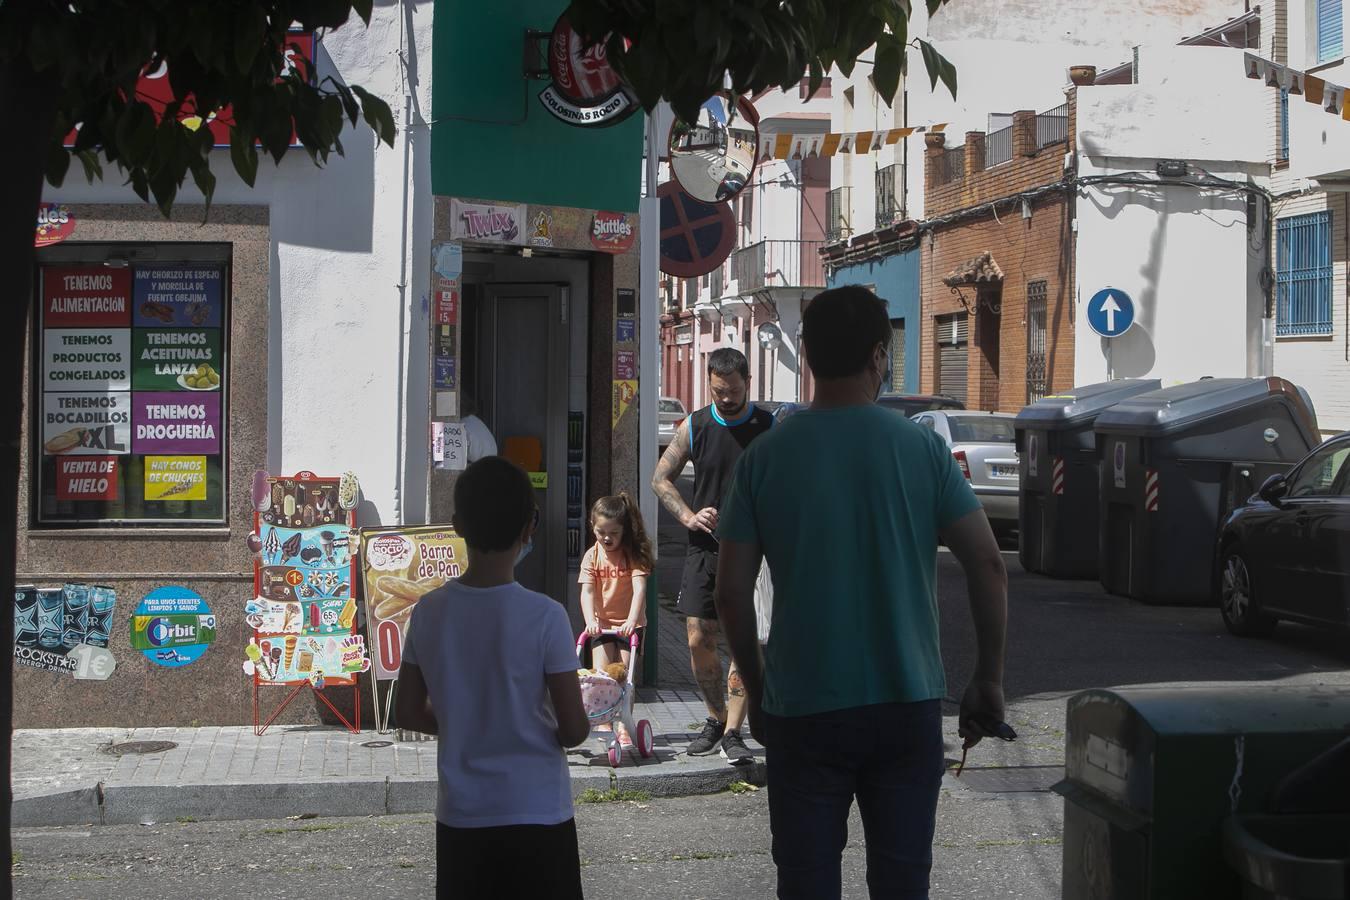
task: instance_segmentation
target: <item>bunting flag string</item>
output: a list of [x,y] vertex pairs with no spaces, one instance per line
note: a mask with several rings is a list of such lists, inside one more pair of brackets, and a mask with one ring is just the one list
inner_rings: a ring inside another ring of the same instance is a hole
[[938,123],[933,125],[840,133],[835,132],[803,134],[783,132],[759,133],[758,162],[766,162],[773,159],[798,160],[820,156],[830,157],[840,153],[863,154],[880,150],[914,134],[943,133],[949,123]]
[[1247,78],[1263,81],[1267,86],[1285,89],[1290,96],[1301,95],[1308,102],[1319,106],[1325,111],[1350,122],[1350,104],[1346,103],[1346,88],[1326,81],[1316,76],[1267,60],[1247,51],[1244,55],[1244,70]]

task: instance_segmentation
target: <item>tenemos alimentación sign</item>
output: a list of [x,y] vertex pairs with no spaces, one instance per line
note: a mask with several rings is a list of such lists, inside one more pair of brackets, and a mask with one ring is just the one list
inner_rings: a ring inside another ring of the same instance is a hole
[[556,22],[548,43],[548,63],[551,82],[539,95],[540,101],[550,113],[567,124],[582,127],[609,126],[624,120],[637,109],[637,103],[623,85],[617,73],[608,61],[604,43],[588,46],[583,38],[572,26],[564,13]]

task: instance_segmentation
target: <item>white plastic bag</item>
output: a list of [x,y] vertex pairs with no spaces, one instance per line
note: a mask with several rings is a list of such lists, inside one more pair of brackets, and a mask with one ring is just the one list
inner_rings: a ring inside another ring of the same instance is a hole
[[754,601],[756,614],[758,638],[761,644],[767,643],[769,636],[771,625],[773,597],[773,585],[767,562],[762,561],[761,568],[757,577],[754,594]]

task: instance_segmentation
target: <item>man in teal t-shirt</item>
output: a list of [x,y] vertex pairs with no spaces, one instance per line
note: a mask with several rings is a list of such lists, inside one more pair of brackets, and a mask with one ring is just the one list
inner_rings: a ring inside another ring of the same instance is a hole
[[[849,807],[856,796],[866,832],[869,886],[873,897],[927,898],[934,817],[943,764],[940,702],[946,689],[939,642],[934,573],[939,537],[950,547],[967,574],[979,648],[976,673],[961,702],[960,734],[973,741],[989,734],[975,722],[1003,719],[1002,657],[1006,622],[1006,572],[999,549],[976,497],[940,436],[873,402],[888,377],[891,328],[885,304],[870,290],[852,286],[822,292],[803,312],[803,350],[817,383],[815,402],[749,446],[739,461],[720,517],[717,609],[748,695],[752,731],[766,748],[771,826],[780,898],[838,897]],[[769,637],[760,663],[752,591],[762,556],[773,577],[774,601]]]

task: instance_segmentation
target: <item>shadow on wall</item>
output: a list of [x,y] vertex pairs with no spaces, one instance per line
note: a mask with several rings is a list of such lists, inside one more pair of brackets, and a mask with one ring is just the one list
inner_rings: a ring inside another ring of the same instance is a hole
[[[376,135],[364,122],[353,130],[346,121],[342,136],[344,155],[333,154],[322,168],[311,166],[297,168],[278,181],[271,212],[271,227],[274,240],[298,246],[344,252],[371,252],[373,242]],[[320,79],[330,75],[336,79],[344,80],[321,41],[315,68]],[[305,156],[304,149],[292,149],[289,153]],[[398,151],[384,146],[383,151],[391,154]]]

